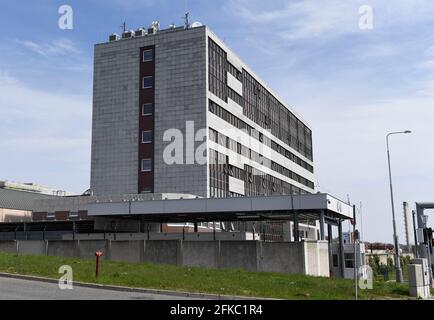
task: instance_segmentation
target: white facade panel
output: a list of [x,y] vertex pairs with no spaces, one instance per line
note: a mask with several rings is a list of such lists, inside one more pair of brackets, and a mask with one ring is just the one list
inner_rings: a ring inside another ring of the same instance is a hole
[[[245,157],[243,157],[237,153],[231,152],[228,155],[229,161],[229,165],[231,165],[233,166],[241,169],[244,170],[244,165],[247,163],[242,159]],[[228,151],[227,149],[225,150],[222,151],[224,152]],[[217,149],[216,151],[218,151]]]
[[232,99],[228,98],[228,104],[227,102],[228,110],[233,114],[238,116],[243,114],[243,108],[238,104],[234,101]]
[[244,182],[245,181],[237,179],[233,177],[229,177],[229,191],[232,192],[242,195],[245,195],[245,191]]
[[227,76],[227,83],[230,88],[231,88],[241,96],[243,95],[243,86],[241,82],[237,79],[230,73],[228,71]]

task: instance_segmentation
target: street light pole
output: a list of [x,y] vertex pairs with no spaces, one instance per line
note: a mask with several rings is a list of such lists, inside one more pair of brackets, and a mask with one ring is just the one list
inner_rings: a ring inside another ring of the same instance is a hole
[[394,203],[393,189],[392,180],[391,163],[390,156],[389,137],[392,135],[401,134],[409,134],[412,132],[407,130],[408,131],[395,132],[389,133],[386,138],[387,146],[388,165],[389,171],[390,190],[391,202],[393,222],[393,231],[395,251],[395,258],[396,276],[396,280],[399,284],[403,282],[403,276],[401,267],[399,243],[396,228],[395,212]]

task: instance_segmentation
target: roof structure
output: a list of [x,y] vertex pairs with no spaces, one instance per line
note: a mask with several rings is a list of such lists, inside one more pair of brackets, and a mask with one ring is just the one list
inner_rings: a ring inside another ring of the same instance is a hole
[[5,209],[23,210],[28,211],[33,211],[33,200],[38,199],[46,199],[55,198],[57,197],[39,193],[31,192],[27,192],[23,191],[0,188],[0,208]]
[[296,217],[301,220],[317,220],[322,213],[326,219],[340,219],[345,220],[353,218],[353,210],[352,206],[328,194],[307,194],[303,195],[262,196],[256,197],[224,198],[220,199],[214,198],[208,198],[169,200],[131,201],[124,201],[96,202],[88,204],[88,216],[141,216],[145,221],[172,222],[212,221],[263,220],[291,220]]

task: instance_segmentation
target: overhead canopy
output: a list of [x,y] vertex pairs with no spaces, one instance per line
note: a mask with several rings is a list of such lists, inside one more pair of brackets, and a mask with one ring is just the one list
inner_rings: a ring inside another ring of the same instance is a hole
[[430,203],[416,203],[416,210],[418,222],[418,227],[423,229],[427,227],[426,222],[426,220],[424,220],[424,212],[425,210],[434,209],[434,203],[432,202]]
[[157,200],[141,201],[127,200],[120,202],[96,202],[88,204],[88,216],[141,216],[145,221],[174,222],[208,221],[267,220],[293,220],[296,214],[299,220],[318,220],[319,215],[323,212],[325,219],[350,219],[354,216],[352,206],[328,194],[306,194],[304,195],[262,196],[256,197],[224,198],[208,198],[165,200]]

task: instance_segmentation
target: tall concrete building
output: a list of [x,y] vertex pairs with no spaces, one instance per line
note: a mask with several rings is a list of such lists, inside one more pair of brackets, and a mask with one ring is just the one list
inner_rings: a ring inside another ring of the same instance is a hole
[[203,197],[231,197],[265,195],[314,193],[314,171],[311,127],[262,80],[221,40],[206,26],[159,29],[158,23],[154,23],[149,30],[126,31],[121,37],[112,34],[109,42],[95,45],[91,181],[91,189],[94,196],[110,196],[123,194],[162,193],[188,194]]

